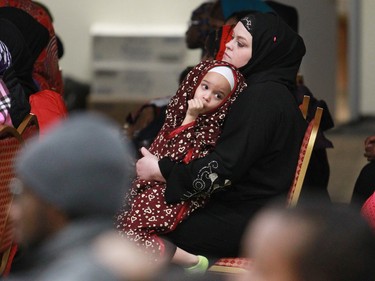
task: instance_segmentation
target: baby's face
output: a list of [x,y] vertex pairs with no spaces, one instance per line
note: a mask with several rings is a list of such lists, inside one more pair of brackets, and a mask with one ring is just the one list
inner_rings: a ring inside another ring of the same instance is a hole
[[225,100],[230,93],[231,92],[230,85],[227,79],[222,75],[218,73],[214,72],[208,72],[204,77],[201,82],[198,86],[195,93],[194,98],[202,100],[204,105],[204,114],[219,107]]

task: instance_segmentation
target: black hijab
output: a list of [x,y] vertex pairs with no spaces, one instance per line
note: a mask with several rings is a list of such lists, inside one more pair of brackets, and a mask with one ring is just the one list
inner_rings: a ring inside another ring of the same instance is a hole
[[39,90],[33,80],[33,70],[34,64],[42,51],[47,46],[49,39],[49,35],[48,30],[35,20],[32,16],[20,9],[9,7],[2,7],[0,10],[0,40],[5,44],[11,55],[12,62],[3,73],[2,78],[9,90],[11,102],[11,106],[9,112],[14,126],[17,128],[24,118],[30,111],[29,96]]
[[49,41],[49,34],[48,30],[28,13],[18,8],[10,7],[0,7],[0,18],[5,19],[9,21],[14,24],[16,28],[20,31],[30,52],[31,59],[34,61],[37,59],[41,52],[47,45]]
[[42,51],[47,46],[49,39],[49,35],[48,30],[35,20],[32,16],[20,9],[11,7],[0,7],[0,40],[6,44],[12,56],[12,69],[14,70],[15,74],[24,88],[27,95],[29,95],[37,91],[35,84],[32,78],[33,65],[36,60]]
[[248,63],[240,69],[242,73],[250,84],[254,81],[260,82],[265,81],[271,81],[280,82],[286,85],[289,89],[293,90],[296,83],[296,76],[299,69],[302,58],[306,51],[303,39],[284,22],[279,16],[274,13],[252,13],[245,17],[240,21],[253,37],[252,48],[252,57]]

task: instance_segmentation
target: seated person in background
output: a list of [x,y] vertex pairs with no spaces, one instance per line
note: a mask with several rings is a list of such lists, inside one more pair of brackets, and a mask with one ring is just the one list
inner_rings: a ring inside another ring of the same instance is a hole
[[34,80],[33,73],[35,64],[39,56],[47,46],[49,41],[49,37],[48,30],[36,20],[28,13],[20,9],[12,7],[4,7],[0,5],[0,19],[3,20],[1,31],[2,40],[7,46],[12,55],[12,63],[17,76],[24,87],[31,91],[26,94],[34,93],[40,90],[40,88]]
[[364,142],[365,147],[365,151],[364,156],[368,159],[366,160],[370,161],[370,162],[375,160],[375,135],[371,136],[370,136],[365,139],[365,144]]
[[[182,83],[176,95],[172,97],[167,108],[165,123],[150,148],[150,152],[156,155],[159,159],[168,158],[174,161],[187,164],[195,159],[203,157],[212,151],[220,134],[227,113],[231,105],[246,85],[241,74],[228,63],[210,60],[199,63],[187,76]],[[190,254],[172,245],[168,241],[161,239],[160,235],[174,230],[180,222],[184,220],[195,210],[204,206],[209,199],[206,193],[201,193],[199,188],[193,193],[186,192],[180,202],[169,204],[165,202],[165,182],[157,181],[146,181],[138,178],[133,181],[131,189],[127,196],[127,204],[117,218],[117,227],[122,235],[137,243],[143,250],[151,255],[152,260],[157,260],[166,255],[173,256],[172,262],[183,266],[189,271],[203,271],[207,269],[208,261],[205,257]]]
[[209,33],[212,29],[210,25],[210,15],[213,8],[215,4],[214,2],[204,2],[192,12],[191,17],[188,28],[185,34],[185,39],[186,45],[188,49],[201,49],[201,59],[205,59],[205,44],[206,38]]
[[[209,34],[213,32],[223,24],[224,22],[220,6],[220,0],[215,1],[203,3],[192,12],[191,17],[188,28],[185,33],[185,40],[186,44],[189,49],[201,49],[201,53],[200,60],[214,59],[207,51],[206,44],[207,38]],[[188,66],[181,72],[179,81],[182,82],[186,75],[192,68],[194,66]]]
[[[29,0],[0,0],[0,8],[12,9],[20,10],[30,15],[32,18],[46,29],[48,36],[47,44],[46,45],[41,52],[39,52],[33,66],[33,77],[37,82],[39,90],[51,90],[63,96],[63,87],[62,74],[59,65],[59,51],[61,56],[62,55],[55,32],[50,11],[49,11],[45,5]],[[29,35],[33,35],[32,31]]]
[[[7,46],[12,55],[12,67],[14,75],[10,69],[5,73],[3,79],[9,90],[12,100],[17,104],[11,105],[10,109],[13,124],[16,128],[26,115],[30,112],[36,115],[39,123],[40,134],[44,135],[48,128],[55,124],[58,121],[66,117],[67,111],[64,100],[62,98],[62,78],[58,63],[58,49],[55,35],[50,17],[43,7],[29,0],[9,1],[0,1],[0,19],[2,23],[0,26],[0,38]],[[23,89],[16,88],[18,83],[22,85]],[[18,80],[16,82],[13,76]]]
[[249,225],[242,248],[246,256],[251,258],[250,268],[243,280],[264,281],[350,281],[358,280],[365,281],[374,280],[375,272],[375,236],[366,220],[354,209],[347,205],[335,205],[312,201],[290,209],[285,208],[285,203],[271,205],[267,207],[257,215],[253,222]]
[[357,207],[361,207],[365,202],[373,193],[375,190],[375,135],[367,137],[364,142],[364,157],[370,162],[364,166],[360,172],[359,177],[358,175],[354,188],[351,203],[357,205]]

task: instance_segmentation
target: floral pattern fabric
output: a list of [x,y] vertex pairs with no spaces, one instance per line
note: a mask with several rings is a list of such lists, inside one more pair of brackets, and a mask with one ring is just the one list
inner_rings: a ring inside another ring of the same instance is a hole
[[[188,163],[194,159],[204,157],[213,149],[218,138],[227,113],[231,105],[246,85],[241,74],[232,66],[226,62],[211,60],[213,61],[203,61],[191,70],[181,84],[177,92],[171,99],[168,105],[164,124],[150,148],[150,152],[160,159],[167,157],[176,162]],[[122,211],[117,217],[117,228],[121,234],[141,246],[156,259],[164,254],[164,241],[157,236],[171,231],[197,208],[203,207],[208,199],[207,195],[201,193],[197,190],[183,201],[175,204],[169,204],[165,201],[164,194],[166,187],[165,183],[154,181],[146,181],[138,178],[133,181],[130,191],[126,196],[126,203]],[[181,126],[186,114],[188,106],[188,100],[194,97],[195,91],[208,70],[217,66],[227,66],[232,69],[235,79],[235,87],[223,102],[213,111],[200,115],[194,122]]]

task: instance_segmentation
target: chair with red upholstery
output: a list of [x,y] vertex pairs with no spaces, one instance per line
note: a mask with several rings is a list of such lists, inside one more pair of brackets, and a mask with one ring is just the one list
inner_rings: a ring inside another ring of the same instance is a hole
[[287,207],[292,207],[296,206],[299,198],[303,183],[314,146],[316,138],[319,128],[323,112],[323,108],[317,107],[314,118],[310,121],[305,133],[302,144],[300,150],[299,157],[295,174],[293,182],[288,194],[287,203]]
[[21,147],[23,140],[21,136],[14,127],[1,125],[0,128],[0,253],[1,259],[0,272],[0,276],[4,276],[9,272],[11,263],[17,248],[13,241],[13,234],[10,220],[9,219],[9,214],[12,198],[9,187],[11,181],[14,176],[13,164],[13,160],[16,154]]
[[0,276],[5,276],[9,272],[14,256],[17,251],[17,244],[14,242],[11,222],[9,219],[9,212],[12,201],[12,197],[9,186],[14,175],[13,160],[19,150],[25,141],[29,138],[39,134],[39,130],[38,121],[36,116],[29,113],[21,123],[17,129],[10,126],[0,125],[0,255],[1,259],[0,270]]
[[251,259],[247,258],[239,257],[230,257],[226,258],[222,258],[216,261],[213,265],[209,267],[208,272],[218,274],[235,274],[242,273],[249,269],[251,264]]

